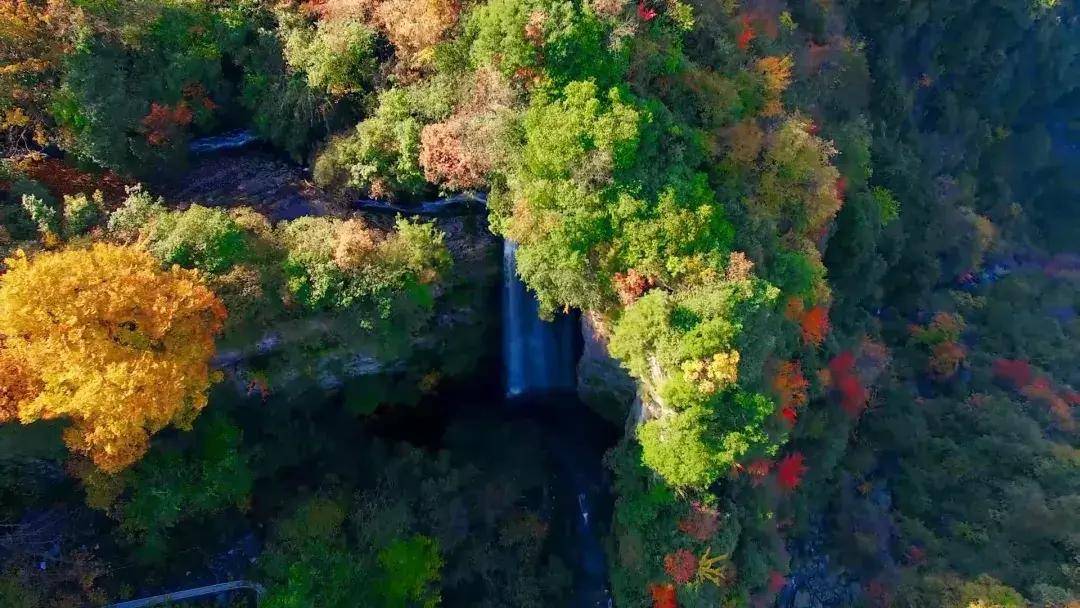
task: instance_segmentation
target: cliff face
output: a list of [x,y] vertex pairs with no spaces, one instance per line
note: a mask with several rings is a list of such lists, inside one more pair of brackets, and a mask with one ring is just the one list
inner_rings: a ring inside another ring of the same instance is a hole
[[[372,394],[394,393],[402,385],[423,392],[435,390],[443,381],[472,373],[496,355],[499,312],[497,295],[501,272],[500,241],[488,229],[482,205],[478,214],[427,218],[442,231],[453,266],[432,289],[430,302],[420,307],[406,297],[396,304],[391,321],[362,324],[348,311],[306,312],[290,308],[261,326],[240,328],[221,337],[216,364],[241,390],[273,393],[300,392],[314,386],[324,390],[346,390],[358,381]],[[187,173],[161,191],[170,207],[182,208],[192,203],[227,208],[249,206],[276,223],[302,216],[362,217],[368,225],[392,231],[396,214],[369,212],[333,198],[311,183],[304,169],[267,151],[254,149],[199,158]]]
[[584,343],[583,353],[578,365],[578,394],[582,401],[606,418],[617,425],[625,422],[628,426],[636,426],[640,416],[636,412],[640,410],[636,384],[628,374],[608,352],[608,328],[602,318],[594,313],[584,313],[581,317],[581,329]]

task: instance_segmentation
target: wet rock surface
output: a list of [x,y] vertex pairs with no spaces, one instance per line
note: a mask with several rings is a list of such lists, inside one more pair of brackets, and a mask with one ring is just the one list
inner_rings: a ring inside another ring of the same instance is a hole
[[194,158],[188,171],[174,181],[157,190],[170,202],[180,205],[196,203],[212,207],[229,207],[248,206],[265,215],[274,222],[293,219],[306,215],[325,215],[337,207],[330,196],[312,183],[308,171],[303,167],[287,160],[270,151],[254,149],[245,150]]
[[838,564],[824,551],[828,537],[825,524],[820,518],[812,524],[808,533],[798,541],[793,541],[789,546],[793,569],[788,578],[787,584],[781,591],[776,602],[777,608],[839,608],[857,605],[862,593],[860,584],[845,568]]

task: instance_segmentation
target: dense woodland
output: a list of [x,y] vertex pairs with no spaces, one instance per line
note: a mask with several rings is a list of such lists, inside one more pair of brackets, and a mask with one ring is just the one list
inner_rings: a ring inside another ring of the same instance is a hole
[[[548,437],[519,422],[456,421],[434,446],[415,440],[410,415],[490,380],[498,313],[488,303],[498,269],[495,236],[517,242],[517,270],[548,316],[576,309],[618,364],[581,395],[619,438],[603,458],[615,503],[603,536],[611,592],[617,608],[731,607],[1076,608],[1080,600],[1080,329],[1080,6],[1070,0],[161,0],[0,0],[0,542],[0,607],[89,606],[240,577],[264,584],[263,608],[569,606],[574,582],[544,499],[554,481],[539,459]],[[278,220],[255,204],[210,205],[166,195],[193,163],[188,147],[197,137],[250,128],[273,153],[310,169],[310,184],[333,202],[325,212]],[[485,193],[487,214],[452,221],[355,214],[348,202],[370,197],[404,206],[458,193]],[[823,555],[836,593],[820,598],[805,586]]]

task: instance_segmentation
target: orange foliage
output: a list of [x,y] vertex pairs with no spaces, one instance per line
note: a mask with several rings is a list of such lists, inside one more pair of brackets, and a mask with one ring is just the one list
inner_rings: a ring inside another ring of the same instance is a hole
[[734,282],[748,280],[752,275],[754,264],[743,252],[736,251],[729,254],[729,262],[725,272],[725,276],[726,280]]
[[800,322],[803,338],[805,343],[820,346],[823,342],[830,329],[830,324],[828,314],[828,309],[822,306],[817,306],[805,312]]
[[939,379],[944,379],[952,377],[966,358],[966,351],[963,346],[955,342],[943,342],[934,346],[930,360],[930,369],[932,374]]
[[1029,399],[1041,401],[1045,403],[1062,428],[1069,430],[1075,429],[1075,422],[1069,403],[1058,394],[1050,380],[1044,376],[1040,376],[1021,389],[1020,393]]
[[386,33],[388,38],[403,58],[412,59],[438,44],[450,29],[457,23],[461,8],[457,0],[383,0],[374,10],[374,19]]
[[51,93],[55,90],[64,56],[70,47],[68,33],[76,21],[68,3],[48,0],[3,0],[0,4],[0,109],[0,138],[7,139],[8,151],[31,148],[31,144],[44,145],[50,138],[47,128],[51,125],[49,113]]
[[644,276],[635,269],[631,269],[624,273],[615,273],[613,279],[614,287],[619,298],[623,305],[630,305],[642,296],[655,285],[655,281],[651,278]]
[[494,164],[489,143],[481,136],[485,129],[484,118],[465,115],[454,115],[446,121],[425,126],[421,134],[420,162],[427,180],[436,183],[442,183],[452,190],[476,189],[485,186],[487,176]]
[[790,492],[799,486],[806,471],[805,459],[801,452],[795,452],[780,460],[777,464],[776,470],[777,482],[783,491]]
[[802,371],[797,361],[786,361],[781,364],[773,380],[773,388],[779,397],[782,408],[796,408],[805,405],[808,400],[808,390],[809,384]]
[[747,474],[751,476],[751,484],[757,486],[761,484],[771,471],[773,465],[773,461],[767,458],[759,458],[749,463],[745,469]]
[[3,340],[0,340],[0,423],[11,421],[17,419],[20,405],[37,397],[41,390],[40,383],[24,363],[3,348]]
[[[73,451],[89,455],[100,468],[114,473],[138,460],[147,449],[150,436],[172,423],[186,429],[207,403],[206,391],[215,376],[209,365],[214,352],[214,335],[221,329],[226,313],[220,301],[203,283],[198,273],[176,267],[163,272],[155,259],[140,249],[97,243],[89,249],[73,249],[41,254],[31,260],[21,253],[6,261],[9,270],[0,277],[0,334],[5,335],[4,352],[33,374],[33,382],[41,388],[33,398],[23,398],[17,403],[18,419],[25,424],[44,419],[67,418],[73,423],[65,432],[65,442]],[[4,376],[6,390],[11,393],[10,377]]]
[[195,115],[184,100],[173,106],[152,103],[150,112],[141,120],[147,142],[154,146],[161,146],[168,143],[183,129],[190,125]]
[[757,62],[756,67],[764,82],[766,93],[766,103],[762,112],[763,116],[776,116],[782,113],[780,98],[781,94],[787,89],[791,82],[794,62],[790,56],[769,56],[761,59]]
[[653,601],[653,608],[678,608],[676,592],[674,586],[670,584],[653,584],[649,586],[649,591]]
[[686,584],[692,581],[695,577],[698,567],[698,559],[692,552],[686,549],[681,549],[665,556],[664,561],[665,572],[678,584]]

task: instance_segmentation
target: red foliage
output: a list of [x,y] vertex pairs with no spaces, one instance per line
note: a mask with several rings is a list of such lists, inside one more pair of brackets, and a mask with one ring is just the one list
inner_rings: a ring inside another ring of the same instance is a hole
[[695,501],[692,505],[689,514],[678,523],[678,529],[690,537],[703,542],[713,538],[719,527],[719,513],[715,510]]
[[768,590],[771,595],[777,593],[786,586],[787,580],[781,572],[775,570],[770,572],[768,582]]
[[1000,379],[1006,380],[1012,384],[1014,388],[1020,389],[1030,384],[1033,379],[1033,373],[1030,364],[1022,360],[998,359],[994,361],[992,369],[995,376]]
[[801,320],[802,335],[805,343],[820,346],[824,340],[830,329],[830,324],[828,316],[828,309],[822,306],[817,306],[805,312]]
[[657,11],[650,7],[646,6],[645,2],[639,2],[637,6],[637,16],[644,21],[650,21],[657,16]]
[[53,196],[59,199],[66,195],[89,194],[99,189],[104,195],[106,204],[119,202],[126,197],[126,189],[129,184],[116,174],[110,171],[95,173],[83,172],[58,159],[41,155],[28,155],[15,161],[16,169],[30,179],[40,182]]
[[751,24],[749,16],[743,16],[742,21],[742,26],[743,28],[738,38],[738,48],[744,51],[748,49],[751,41],[756,37],[756,33]]
[[893,599],[893,593],[885,583],[879,579],[876,579],[867,584],[865,593],[870,602],[870,605],[879,608],[885,608],[892,605]]
[[807,469],[804,456],[799,452],[795,452],[785,457],[777,464],[776,471],[777,481],[780,487],[783,491],[790,492],[799,486]]
[[924,563],[926,559],[926,552],[924,548],[912,545],[906,552],[906,557],[909,564],[915,565]]
[[841,394],[841,407],[851,418],[858,418],[865,408],[868,402],[869,394],[855,375],[847,375],[836,380],[837,388]]
[[797,361],[782,362],[773,380],[773,388],[779,397],[781,406],[786,409],[800,407],[806,404],[808,400],[808,390],[809,384],[802,371]]
[[653,584],[648,588],[653,601],[653,608],[678,608],[677,598],[674,586],[670,584],[659,585]]
[[832,359],[828,364],[829,369],[834,379],[838,376],[853,374],[855,362],[855,358],[853,353],[849,351],[844,351]]
[[849,416],[856,418],[863,412],[869,399],[869,394],[855,372],[855,356],[849,351],[844,351],[832,359],[829,363],[829,370],[833,386],[840,394],[841,398],[840,403],[842,408]]
[[836,181],[835,187],[838,199],[842,201],[845,200],[848,185],[845,176],[840,176]]
[[141,120],[144,129],[147,142],[154,146],[160,146],[166,144],[183,128],[187,127],[192,122],[194,115],[184,100],[175,106],[163,105],[156,103],[151,103],[151,111]]
[[789,426],[794,427],[797,421],[798,413],[796,409],[789,407],[780,409],[780,414],[781,418],[785,420],[789,425]]
[[686,549],[681,549],[665,556],[664,561],[664,567],[666,572],[678,584],[686,584],[693,580],[696,575],[698,567],[698,558],[690,551]]

